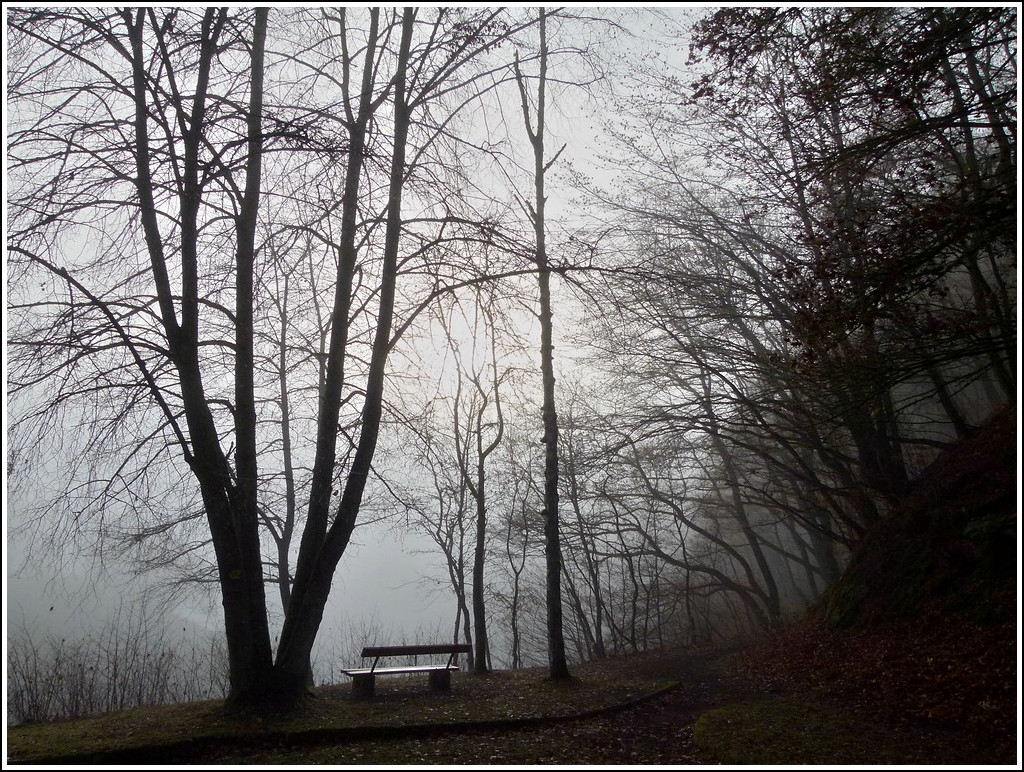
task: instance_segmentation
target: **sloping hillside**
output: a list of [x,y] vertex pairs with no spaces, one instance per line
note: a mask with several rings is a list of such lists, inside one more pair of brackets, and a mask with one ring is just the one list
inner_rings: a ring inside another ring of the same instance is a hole
[[899,509],[871,531],[827,601],[825,621],[830,628],[840,629],[897,619],[909,619],[933,612],[951,612],[977,622],[997,622],[1016,612],[1006,601],[1012,599],[1016,586],[1017,558],[1016,408],[1011,405],[995,414],[982,428],[948,449],[921,474]]
[[772,643],[745,658],[744,670],[765,680],[818,689],[854,703],[869,705],[896,721],[917,719],[951,723],[1005,736],[1016,730],[1018,541],[1016,408],[1010,405],[969,437],[947,450],[921,475],[899,509],[870,532],[837,585],[803,621],[778,634]]

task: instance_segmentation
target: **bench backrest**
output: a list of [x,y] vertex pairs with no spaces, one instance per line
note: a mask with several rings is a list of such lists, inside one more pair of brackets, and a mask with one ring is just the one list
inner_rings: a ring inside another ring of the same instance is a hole
[[408,656],[417,655],[470,653],[472,648],[470,644],[462,643],[452,643],[448,644],[409,645],[389,646],[370,646],[363,648],[362,657]]

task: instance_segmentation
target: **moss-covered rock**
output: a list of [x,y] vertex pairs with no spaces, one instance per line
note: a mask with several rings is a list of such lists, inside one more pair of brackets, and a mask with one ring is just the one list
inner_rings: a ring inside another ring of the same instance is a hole
[[1016,406],[1007,406],[971,435],[953,445],[923,471],[898,507],[867,534],[846,571],[824,599],[826,625],[833,630],[848,629],[876,621],[913,618],[925,612],[942,611],[959,614],[973,621],[988,623],[1000,621],[1014,610],[1001,601],[1006,597],[1006,586],[1016,581],[1017,508],[1016,503]]

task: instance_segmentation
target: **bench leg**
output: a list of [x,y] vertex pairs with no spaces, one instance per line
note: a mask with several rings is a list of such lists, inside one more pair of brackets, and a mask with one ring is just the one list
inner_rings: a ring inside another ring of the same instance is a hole
[[429,671],[429,686],[431,691],[440,692],[450,692],[450,670]]
[[353,690],[357,697],[364,699],[369,699],[374,696],[375,678],[374,674],[358,674],[353,677]]

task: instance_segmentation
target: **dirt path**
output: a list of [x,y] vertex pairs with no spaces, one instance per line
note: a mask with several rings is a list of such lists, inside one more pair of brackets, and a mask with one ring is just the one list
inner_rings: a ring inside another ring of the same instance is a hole
[[[730,650],[651,653],[591,663],[581,669],[583,683],[602,684],[612,678],[632,684],[675,683],[672,687],[627,705],[576,718],[540,718],[527,724],[502,721],[462,727],[437,720],[429,731],[376,728],[373,734],[353,728],[343,741],[335,734],[320,734],[313,719],[308,732],[287,736],[270,735],[256,744],[227,741],[204,744],[185,757],[147,758],[147,763],[173,764],[290,765],[445,765],[645,765],[776,764],[875,765],[899,763],[921,765],[1013,765],[1016,752],[1016,736],[986,735],[953,726],[912,720],[893,712],[883,691],[848,699],[822,689],[812,693],[758,670],[738,668]],[[480,705],[530,698],[531,690],[507,678],[465,682],[463,695]],[[718,738],[728,740],[728,757],[716,756],[695,746],[694,727],[700,717],[716,707],[731,713],[720,720]],[[428,726],[433,709],[429,701],[422,706]]]
[[678,686],[628,707],[589,717],[516,728],[453,730],[425,737],[359,741],[333,745],[243,753],[231,748],[208,760],[217,763],[266,764],[292,764],[551,765],[687,765],[715,763],[698,752],[693,742],[693,726],[700,714],[707,709],[746,697],[750,694],[745,684],[725,674],[719,664],[726,652],[649,654],[622,661],[618,666],[642,675],[654,675],[680,682]]
[[[526,765],[711,765],[720,761],[695,747],[694,726],[701,714],[714,708],[746,703],[750,700],[785,698],[792,707],[794,697],[769,680],[747,678],[728,665],[730,651],[665,653],[639,656],[618,662],[615,667],[647,676],[654,675],[677,681],[679,686],[631,706],[590,717],[524,727],[481,730],[453,730],[427,737],[361,741],[305,748],[278,749],[254,754],[229,753],[212,761],[223,763],[295,764]],[[747,750],[755,756],[739,763],[761,763],[755,754],[765,751],[765,741],[776,744],[772,751],[798,764],[892,764],[890,753],[922,765],[967,764],[1014,764],[1014,738],[987,737],[961,728],[910,721],[892,722],[881,708],[886,696],[879,693],[877,711],[862,700],[856,706],[833,701],[825,712],[816,698],[796,696],[796,705],[807,712],[787,718],[786,730],[759,736],[752,730]],[[739,737],[751,727],[742,716],[728,732]],[[839,724],[823,722],[822,715],[830,715],[838,710]]]

